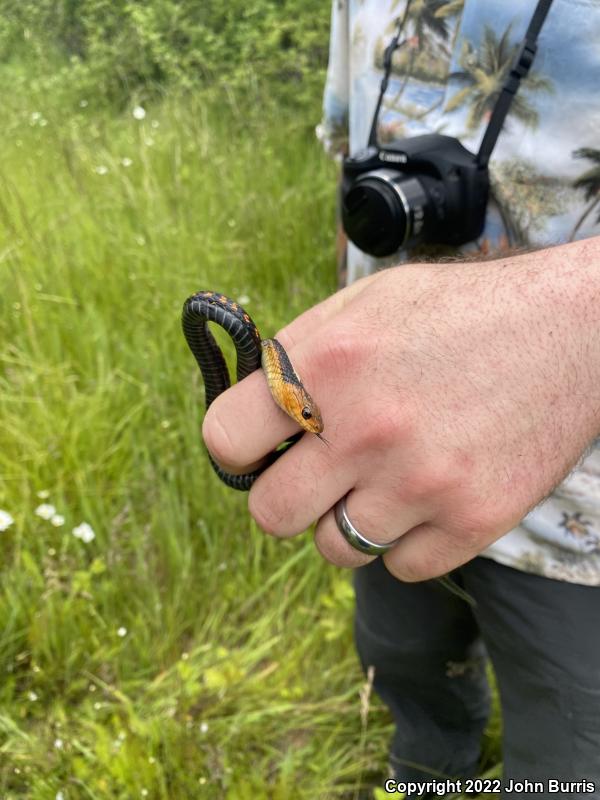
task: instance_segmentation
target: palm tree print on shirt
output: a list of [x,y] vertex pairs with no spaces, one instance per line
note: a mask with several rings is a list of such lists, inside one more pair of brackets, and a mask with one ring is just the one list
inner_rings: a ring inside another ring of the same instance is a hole
[[[465,40],[459,60],[461,70],[450,74],[450,79],[467,84],[452,96],[446,105],[445,111],[452,111],[467,103],[469,107],[466,125],[469,132],[474,131],[482,121],[488,121],[519,48],[519,44],[511,42],[511,34],[512,24],[510,24],[499,39],[491,27],[485,26],[481,46],[476,50],[470,42]],[[532,71],[526,78],[513,100],[509,114],[531,127],[536,127],[539,120],[539,114],[526,96],[537,91],[553,92],[553,84],[546,78]]]
[[598,207],[598,214],[595,222],[600,225],[600,149],[596,149],[588,147],[584,147],[573,151],[572,156],[575,158],[585,159],[592,162],[592,167],[582,174],[573,182],[573,186],[577,189],[583,190],[586,200],[588,204],[576,223],[569,239],[573,240],[581,226],[594,209]]
[[[444,82],[447,75],[447,63],[451,55],[447,45],[450,35],[451,27],[447,19],[452,13],[443,13],[445,9],[457,5],[451,0],[413,0],[409,6],[403,35],[406,41],[406,47],[396,52],[392,72],[403,76],[403,82],[391,104],[392,105],[400,99],[408,81],[412,77],[428,81]],[[378,42],[376,60],[376,67],[383,68],[383,52],[397,28],[398,17],[387,26],[383,39]],[[432,58],[432,50],[437,51],[442,58]],[[396,11],[401,3],[397,0],[392,7]]]
[[[444,98],[442,93],[429,106],[424,108],[402,100],[409,81],[413,80],[431,85],[446,86],[452,49],[454,45],[457,29],[455,17],[461,13],[465,0],[411,0],[407,13],[400,6],[400,0],[396,0],[391,9],[400,14],[387,27],[384,35],[378,40],[375,52],[375,67],[383,70],[383,57],[384,51],[392,36],[396,33],[398,21],[406,15],[403,46],[395,53],[391,73],[401,76],[401,82],[393,94],[384,99],[384,107],[413,120],[422,119],[442,105]],[[398,138],[400,126],[394,125],[391,138]],[[386,131],[382,130],[382,137],[386,140]]]
[[[417,49],[422,50],[429,41],[429,35],[433,34],[444,41],[448,39],[449,31],[448,24],[443,13],[444,8],[451,5],[450,0],[412,0],[407,17],[407,23],[412,25],[412,36],[416,37]],[[391,8],[396,9],[400,4],[399,0]]]

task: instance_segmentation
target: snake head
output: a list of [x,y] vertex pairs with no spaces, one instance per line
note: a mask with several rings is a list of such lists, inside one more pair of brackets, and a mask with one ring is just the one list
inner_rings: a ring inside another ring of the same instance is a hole
[[324,428],[321,414],[319,408],[303,386],[299,385],[288,384],[284,390],[287,396],[286,406],[284,410],[306,431],[316,434],[321,434]]
[[277,339],[267,339],[261,341],[262,351],[261,361],[272,397],[280,408],[306,431],[320,436],[324,426],[319,408],[304,387],[301,380],[295,371],[284,348]]

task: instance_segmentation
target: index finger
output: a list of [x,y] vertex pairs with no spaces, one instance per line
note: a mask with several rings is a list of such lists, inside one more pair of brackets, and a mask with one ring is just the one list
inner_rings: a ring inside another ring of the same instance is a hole
[[[299,430],[299,426],[278,407],[271,396],[262,370],[258,370],[234,385],[215,399],[206,413],[202,428],[202,434],[207,447],[214,458],[226,469],[236,473],[244,472],[246,467],[252,467],[284,440]],[[277,337],[288,351],[294,368],[303,379],[309,377],[305,387],[311,393],[314,371],[310,362],[311,339],[318,334],[318,329],[348,304],[376,275],[371,275],[336,293],[300,315],[277,333]]]

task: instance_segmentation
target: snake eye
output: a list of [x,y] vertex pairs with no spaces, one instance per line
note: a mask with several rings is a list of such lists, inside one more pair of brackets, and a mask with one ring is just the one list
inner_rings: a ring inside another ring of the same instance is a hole
[[301,412],[302,416],[305,420],[311,419],[312,418],[312,414],[309,408],[310,407],[304,406],[306,407],[303,407]]

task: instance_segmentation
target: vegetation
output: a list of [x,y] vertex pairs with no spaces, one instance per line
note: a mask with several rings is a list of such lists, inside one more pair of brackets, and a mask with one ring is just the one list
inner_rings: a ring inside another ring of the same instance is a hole
[[[244,301],[266,335],[334,289],[334,168],[313,138],[326,36],[320,41],[319,72],[288,85],[290,102],[279,102],[283,64],[302,70],[317,57],[299,31],[318,30],[319,14],[293,15],[294,3],[163,3],[3,1],[2,32],[0,255],[0,666],[0,794],[3,800],[121,800],[353,798],[384,781],[391,724],[387,712],[371,695],[352,647],[352,591],[348,574],[321,562],[308,535],[280,543],[262,535],[247,514],[246,498],[219,485],[207,462],[199,434],[202,411],[201,381],[179,328],[182,300],[201,288],[216,288]],[[199,57],[185,39],[180,62],[160,52],[169,32],[173,53],[180,51],[179,29],[163,20],[196,21],[195,36],[216,37],[197,86],[188,85],[185,63]],[[486,738],[482,769],[498,774],[498,714]],[[250,38],[278,12],[276,31],[291,27],[292,45]],[[244,76],[244,54],[236,49],[245,36],[257,59]],[[221,75],[216,89],[206,83],[210,74]],[[264,99],[272,83],[275,103]]]
[[[592,166],[577,178],[573,183],[574,187],[583,191],[588,204],[574,226],[571,236],[572,240],[581,226],[590,214],[600,206],[600,149],[586,147],[575,150],[572,154],[574,158],[585,159],[591,162]],[[597,223],[600,224],[600,210],[597,215]]]
[[219,0],[146,0],[0,0],[0,60],[7,61],[17,57],[32,64],[29,76],[42,86],[59,84],[68,95],[73,88],[104,102],[125,104],[131,96],[139,95],[143,99],[163,92],[166,87],[206,86],[219,82],[222,90],[268,87],[269,96],[276,94],[280,102],[297,105],[311,101],[322,85],[328,45],[329,5],[318,0],[234,0],[224,3]]

